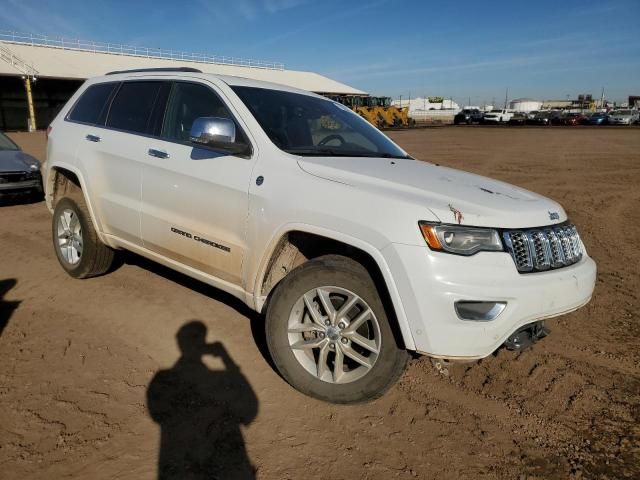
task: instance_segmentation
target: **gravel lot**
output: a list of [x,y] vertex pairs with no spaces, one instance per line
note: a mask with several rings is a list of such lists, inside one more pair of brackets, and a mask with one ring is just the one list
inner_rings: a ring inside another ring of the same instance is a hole
[[[391,133],[392,137],[416,157],[490,176],[545,194],[564,204],[600,269],[593,302],[575,313],[550,321],[551,335],[523,354],[501,350],[477,363],[452,366],[448,377],[436,372],[428,358],[415,358],[397,386],[375,403],[349,407],[325,404],[298,394],[275,373],[266,359],[261,319],[230,296],[133,255],[124,255],[122,265],[109,275],[84,281],[70,279],[57,264],[50,241],[50,215],[42,202],[2,201],[0,214],[0,478],[96,478],[141,479],[157,477],[158,455],[187,454],[195,450],[211,459],[202,469],[168,472],[178,478],[251,478],[253,468],[260,479],[332,478],[337,479],[471,479],[640,478],[640,301],[640,128],[533,128],[443,127]],[[44,136],[40,133],[10,135],[39,159],[44,158]],[[181,331],[182,357],[175,338]],[[206,328],[206,343],[197,335]]]

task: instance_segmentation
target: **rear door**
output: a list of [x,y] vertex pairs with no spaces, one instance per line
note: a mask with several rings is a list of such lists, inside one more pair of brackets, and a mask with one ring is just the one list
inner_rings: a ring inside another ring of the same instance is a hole
[[147,155],[144,162],[142,190],[141,228],[144,247],[181,263],[234,284],[241,285],[242,262],[246,247],[246,232],[249,182],[255,158],[238,156],[191,145],[189,141],[191,126],[197,117],[223,117],[233,119],[236,124],[237,135],[250,143],[235,113],[231,111],[213,84],[195,81],[174,81],[158,138],[148,138],[146,144]]
[[146,157],[146,135],[150,126],[153,108],[163,91],[168,93],[169,83],[157,81],[126,81],[121,83],[112,95],[112,100],[103,119],[96,125],[87,128],[77,155],[81,162],[91,187],[89,191],[96,216],[100,222],[100,228],[103,232],[136,244],[141,244],[140,225],[142,160]]

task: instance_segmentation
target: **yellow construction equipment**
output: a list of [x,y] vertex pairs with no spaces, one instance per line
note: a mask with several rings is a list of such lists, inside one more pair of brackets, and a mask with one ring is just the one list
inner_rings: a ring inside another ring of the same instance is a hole
[[328,96],[333,100],[345,105],[364,118],[376,127],[381,129],[385,128],[404,127],[413,126],[413,122],[409,119],[408,112],[408,107],[401,108],[391,105],[391,97],[380,97],[357,95],[339,95],[337,96]]

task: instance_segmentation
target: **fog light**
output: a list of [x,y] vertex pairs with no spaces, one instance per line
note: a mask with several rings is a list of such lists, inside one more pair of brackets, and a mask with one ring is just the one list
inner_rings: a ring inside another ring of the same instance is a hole
[[485,321],[493,320],[499,316],[505,308],[508,302],[469,301],[457,301],[455,304],[455,309],[458,316],[462,320]]

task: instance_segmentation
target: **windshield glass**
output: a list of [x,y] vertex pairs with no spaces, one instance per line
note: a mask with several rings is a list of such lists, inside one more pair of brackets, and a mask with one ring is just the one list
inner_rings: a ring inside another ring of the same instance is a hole
[[620,110],[613,113],[616,115],[631,115],[631,111],[629,110]]
[[410,158],[388,138],[368,122],[346,107],[330,100],[307,95],[275,90],[251,87],[235,86],[233,89],[251,112],[271,141],[282,150],[296,155],[349,156],[402,158]]
[[19,150],[19,147],[5,135],[1,132],[0,133],[0,151],[5,150]]

